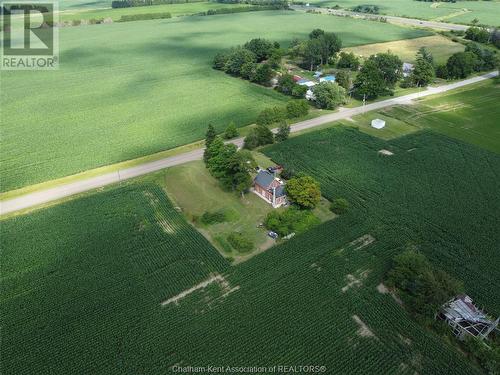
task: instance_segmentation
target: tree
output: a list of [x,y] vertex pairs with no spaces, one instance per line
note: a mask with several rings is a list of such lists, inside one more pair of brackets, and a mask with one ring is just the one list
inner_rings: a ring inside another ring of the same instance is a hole
[[403,63],[399,57],[389,52],[370,56],[369,60],[375,63],[382,75],[382,77],[385,82],[385,86],[388,88],[393,88],[397,82],[402,78],[403,74],[402,67],[403,69]]
[[359,98],[374,99],[381,95],[388,93],[389,91],[386,86],[382,73],[375,62],[369,59],[363,66],[360,71],[357,77],[354,84],[354,92],[355,96]]
[[434,64],[434,60],[433,56],[430,51],[428,51],[426,47],[420,47],[417,53],[417,57],[419,56],[423,58],[424,60],[433,65]]
[[240,134],[239,133],[234,122],[235,121],[231,121],[225,130],[224,135],[223,135],[225,139],[231,139],[236,137]]
[[240,74],[242,78],[250,80],[253,80],[256,74],[258,64],[254,62],[245,62],[247,63],[243,64],[240,70]]
[[271,54],[268,60],[268,64],[274,69],[279,69],[281,65],[281,61],[283,56],[283,51],[280,49],[274,49]]
[[348,71],[342,70],[341,71],[337,71],[335,77],[335,82],[346,90],[346,92],[350,90],[351,86],[351,77]]
[[320,29],[315,29],[311,31],[309,35],[309,39],[317,39],[321,36],[325,34],[324,30]]
[[341,52],[340,55],[339,61],[337,62],[337,66],[338,68],[349,69],[355,71],[359,70],[360,63],[359,59],[352,52],[348,53],[344,52]]
[[274,45],[272,42],[265,39],[255,38],[244,44],[244,48],[252,52],[255,56],[257,62],[260,62],[269,58],[275,49]]
[[307,86],[306,86],[295,84],[295,85],[292,90],[292,96],[296,98],[304,98],[306,93],[308,89]]
[[447,73],[447,78],[465,78],[473,72],[475,67],[478,62],[477,56],[471,52],[458,52],[449,57],[446,65]]
[[250,150],[263,145],[270,144],[274,143],[274,136],[270,129],[262,125],[260,125],[255,128],[251,130],[244,140],[243,148]]
[[417,252],[412,250],[408,250],[394,257],[393,268],[389,271],[387,282],[389,286],[398,288],[399,293],[406,305],[414,314],[425,317],[433,318],[440,306],[452,297],[462,291],[462,287],[461,283],[441,270],[436,270],[423,254]]
[[334,33],[329,32],[322,35],[317,39],[320,41],[320,46],[321,50],[320,54],[321,58],[320,60],[321,64],[326,64],[331,58],[335,57],[336,53],[341,50],[342,44],[341,39]]
[[228,59],[229,59],[229,53],[227,52],[220,52],[216,54],[213,60],[213,68],[220,70],[222,70],[224,69]]
[[275,136],[276,141],[281,142],[287,140],[289,136],[290,132],[290,126],[286,123],[288,122],[284,121],[280,123],[277,134]]
[[416,87],[427,86],[434,79],[435,75],[435,71],[434,67],[428,60],[421,56],[417,56],[416,62],[413,70],[410,75],[410,79],[413,85],[418,86]]
[[349,208],[349,204],[347,200],[343,198],[337,198],[331,203],[330,208],[331,211],[338,215],[343,214],[347,212]]
[[336,83],[327,82],[323,82],[318,84],[313,87],[313,93],[315,97],[315,103],[318,108],[329,109],[334,109],[345,102],[346,96],[346,90],[340,86]]
[[257,164],[256,163],[250,153],[245,150],[234,153],[229,157],[226,170],[224,176],[220,180],[222,185],[227,189],[242,194],[249,189],[252,183],[252,179],[249,173],[249,167]]
[[294,87],[296,84],[294,80],[292,75],[289,74],[285,74],[278,78],[278,81],[277,90],[282,93],[286,95],[292,95],[292,91]]
[[[206,165],[210,172],[215,175],[216,171],[220,169],[220,156],[222,153],[225,145],[222,139],[217,135],[207,148],[208,152],[204,154],[207,156]],[[225,150],[226,152],[229,150]]]
[[207,163],[207,162],[210,157],[210,152],[209,150],[210,146],[217,136],[216,131],[213,125],[209,123],[208,128],[205,137],[205,149],[203,159],[204,157],[204,162]]
[[258,65],[258,66],[252,79],[253,82],[266,86],[268,86],[270,83],[271,78],[273,77],[274,73],[270,64],[265,63]]
[[312,71],[314,67],[322,61],[322,57],[323,45],[319,39],[311,39],[311,40],[304,42],[301,47],[301,55],[303,60],[303,64],[311,71]]
[[264,125],[264,126],[279,122],[287,117],[284,109],[276,106],[275,107],[267,108],[261,111],[258,116],[256,121],[257,125]]
[[300,207],[310,209],[314,208],[319,202],[321,197],[321,192],[319,183],[313,178],[311,176],[303,175],[304,176],[295,177],[291,178],[286,185],[286,192],[289,200],[296,204]]
[[479,27],[477,27],[473,26],[475,27],[470,27],[466,30],[465,35],[465,39],[466,39],[474,41],[481,43],[488,43],[490,40],[490,33],[487,28]]
[[477,62],[474,68],[475,71],[488,70],[493,69],[497,66],[498,60],[497,56],[490,49],[481,47],[478,43],[471,42],[466,45],[465,52],[470,52],[474,54],[477,58]]
[[254,63],[256,60],[255,55],[250,51],[243,48],[239,47],[232,50],[229,55],[225,64],[224,69],[227,73],[238,76],[241,74],[241,70],[244,65],[248,63]]
[[286,107],[287,117],[290,119],[300,117],[307,115],[309,110],[309,105],[306,99],[301,99],[299,100],[292,100],[287,103]]

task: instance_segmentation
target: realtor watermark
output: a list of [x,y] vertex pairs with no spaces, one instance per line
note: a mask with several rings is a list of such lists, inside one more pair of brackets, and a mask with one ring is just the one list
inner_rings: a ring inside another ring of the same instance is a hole
[[223,373],[230,374],[274,374],[320,374],[327,371],[327,367],[322,365],[274,365],[268,366],[264,365],[252,366],[216,366],[212,365],[202,366],[185,366],[175,365],[171,367],[172,373],[187,374],[219,374]]
[[6,1],[1,3],[1,22],[3,29],[1,44],[0,68],[4,70],[50,70],[57,69],[59,65],[58,10],[58,5],[56,1]]

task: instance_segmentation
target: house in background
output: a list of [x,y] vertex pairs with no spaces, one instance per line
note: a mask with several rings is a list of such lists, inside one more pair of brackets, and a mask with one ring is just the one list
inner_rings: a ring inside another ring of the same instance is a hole
[[298,85],[302,85],[307,87],[310,88],[316,85],[316,83],[312,81],[305,79],[300,79],[297,83]]
[[267,170],[259,170],[259,171],[253,182],[253,192],[269,203],[275,208],[282,206],[286,203],[286,198],[285,187],[283,181],[276,177],[274,173],[272,173]]
[[414,68],[414,65],[410,63],[405,63],[407,62],[403,63],[403,75],[404,77],[408,77],[410,75]]
[[336,79],[334,75],[327,75],[327,76],[319,78],[319,82],[321,83],[322,82],[329,82],[334,83]]
[[467,334],[481,339],[485,339],[493,330],[498,329],[499,318],[495,320],[489,317],[474,304],[472,299],[469,296],[462,294],[444,304],[437,318],[446,321],[452,329],[455,336],[461,340],[463,340]]

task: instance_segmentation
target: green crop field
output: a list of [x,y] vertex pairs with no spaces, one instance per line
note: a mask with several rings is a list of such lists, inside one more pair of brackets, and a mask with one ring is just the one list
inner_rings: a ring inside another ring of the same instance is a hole
[[375,22],[287,11],[270,11],[205,17],[193,17],[64,28],[60,30],[60,69],[56,71],[1,71],[2,87],[0,102],[2,107],[1,172],[1,191],[6,191],[153,153],[201,139],[210,121],[221,131],[232,119],[240,126],[252,123],[262,108],[285,102],[286,98],[275,92],[211,69],[211,59],[217,51],[242,43],[254,37],[266,37],[285,44],[295,38],[303,38],[315,27],[338,32],[346,46],[350,46],[426,36],[428,32]]
[[[331,200],[337,197],[345,197],[355,208],[355,214],[371,228],[381,231],[403,243],[420,248],[434,262],[464,282],[468,292],[495,315],[500,314],[500,294],[489,286],[500,285],[498,244],[500,240],[500,216],[500,155],[479,148],[429,131],[424,131],[387,141],[370,136],[353,129],[335,127],[317,132],[312,132],[267,149],[265,153],[277,162],[281,162],[292,168],[310,173],[320,181],[325,196]],[[394,155],[388,156],[380,154],[380,150],[390,150]]]
[[[427,168],[435,152],[460,168],[476,159],[489,161],[488,168],[498,167],[499,158],[484,151],[431,135],[423,135],[400,143],[398,147],[420,146],[419,151],[404,154],[400,162],[376,156],[377,148],[390,145],[353,130],[328,130],[295,138],[272,149],[272,154],[297,157],[297,166],[312,170],[323,183],[323,190],[333,198],[341,192],[357,204],[351,213],[323,224],[308,232],[236,266],[229,266],[207,241],[182,219],[153,180],[134,182],[92,193],[60,205],[3,221],[1,226],[2,264],[0,308],[3,319],[1,355],[3,374],[95,374],[164,374],[177,372],[172,366],[247,366],[310,365],[325,366],[327,374],[440,374],[477,375],[481,374],[461,353],[414,322],[388,293],[378,286],[392,256],[423,234],[430,234],[434,244],[417,243],[433,254],[433,261],[453,262],[445,251],[459,245],[464,240],[461,235],[449,242],[443,227],[417,219],[411,229],[401,225],[405,207],[386,219],[380,215],[386,196],[371,190],[378,175],[390,176],[403,165],[422,181],[422,191],[430,187],[434,173],[422,179],[418,172]],[[483,218],[470,229],[471,242],[484,235],[474,252],[485,252],[487,243],[498,244],[498,233],[490,233],[483,227],[499,204],[475,201],[474,218]],[[470,292],[483,302],[498,278],[488,278],[496,259],[484,256],[484,268],[474,269],[478,262],[469,261],[462,276],[473,276],[478,285]],[[472,183],[445,172],[468,188],[458,196],[465,199],[468,193],[480,194],[476,198],[490,198],[498,181],[483,164],[484,173]],[[400,179],[388,178],[384,187],[399,197],[411,193]],[[449,165],[432,163],[433,171],[437,173]],[[486,304],[492,308],[499,305],[497,297]],[[291,147],[298,144],[315,147],[300,150]],[[357,191],[364,193],[356,201],[350,196]],[[425,197],[419,194],[409,198],[411,203]],[[447,211],[452,220],[459,213]],[[480,284],[487,277],[490,284]],[[443,237],[434,237],[437,230]]]
[[500,1],[496,0],[490,1],[467,1],[445,2],[430,2],[411,0],[313,0],[309,3],[323,7],[332,7],[337,5],[349,10],[358,5],[364,4],[375,5],[379,6],[381,14],[447,22],[456,23],[469,23],[476,18],[482,23],[494,26],[498,26],[500,23],[499,19],[500,9]]
[[120,19],[122,15],[127,15],[163,13],[167,12],[174,16],[188,15],[215,9],[241,7],[247,6],[249,5],[239,3],[231,4],[212,2],[196,2],[192,3],[169,4],[152,6],[144,6],[140,7],[96,9],[87,10],[69,11],[64,12],[59,15],[59,19],[62,21],[79,20],[85,20],[105,18],[110,18],[115,21]]

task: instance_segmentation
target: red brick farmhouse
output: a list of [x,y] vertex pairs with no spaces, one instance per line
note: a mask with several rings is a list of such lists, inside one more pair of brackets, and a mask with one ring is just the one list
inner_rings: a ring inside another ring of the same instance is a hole
[[254,192],[263,199],[269,203],[275,208],[282,206],[286,203],[286,196],[285,192],[284,183],[279,179],[274,176],[274,174],[266,170],[260,170],[254,180]]

